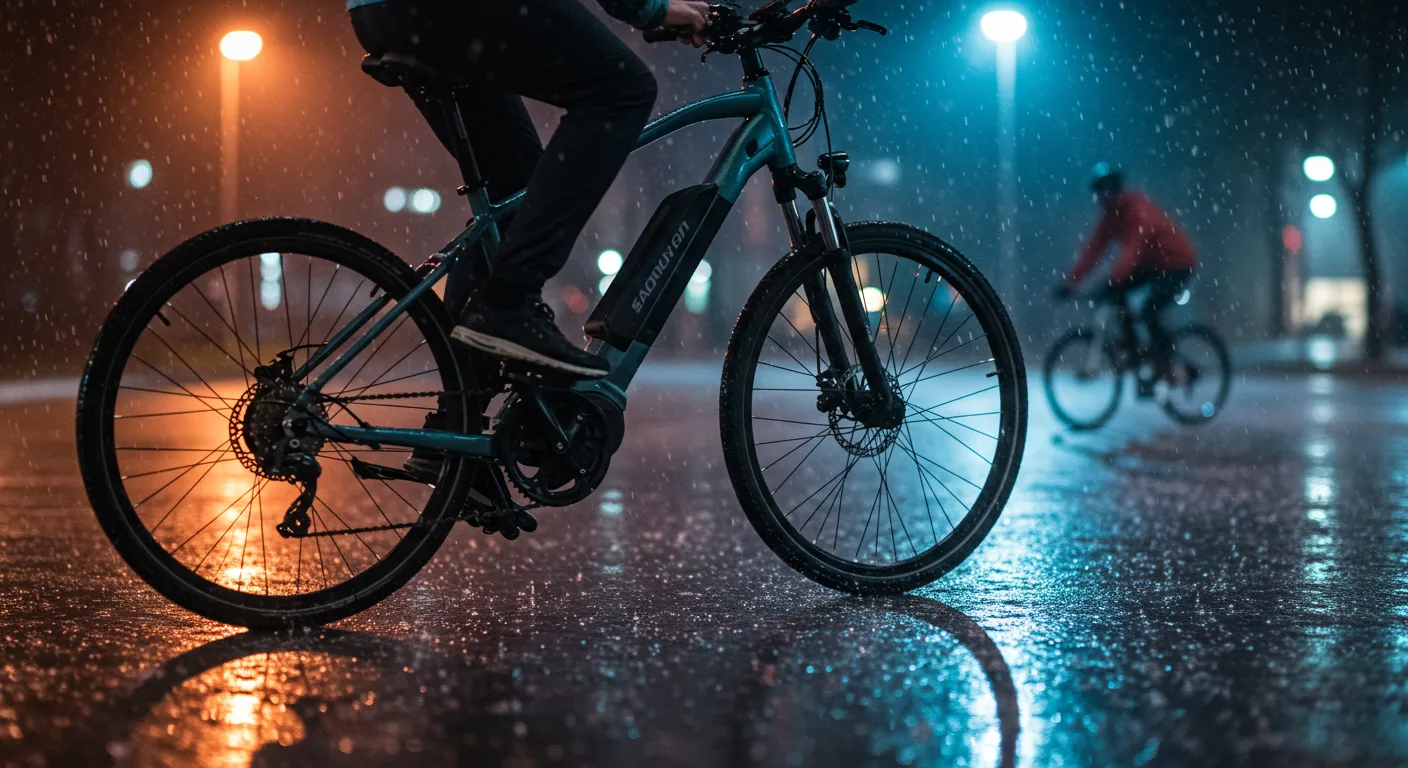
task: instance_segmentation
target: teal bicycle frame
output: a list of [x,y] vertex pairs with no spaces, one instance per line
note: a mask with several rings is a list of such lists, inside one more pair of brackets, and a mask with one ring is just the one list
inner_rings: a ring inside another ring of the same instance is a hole
[[[796,171],[795,147],[772,79],[754,51],[745,53],[745,71],[757,73],[747,78],[741,91],[711,97],[673,111],[645,126],[636,146],[638,150],[687,127],[711,120],[740,119],[744,121],[732,134],[707,176],[706,184],[716,187],[718,196],[730,206],[738,199],[749,180],[765,166],[775,175]],[[393,324],[413,304],[473,254],[482,241],[491,251],[499,245],[501,222],[521,206],[524,192],[494,204],[483,185],[466,190],[474,217],[467,229],[421,267],[422,280],[368,329],[360,331],[393,301],[386,294],[373,301],[293,373],[300,381],[347,344],[347,348],[310,383],[299,402],[306,406],[315,400],[325,385]],[[377,446],[383,445],[440,450],[472,457],[491,458],[495,456],[492,436],[466,435],[444,431],[335,426],[314,418],[311,431],[331,441]],[[603,379],[576,383],[575,390],[603,394],[624,410],[626,391],[651,347],[649,343],[635,340],[619,347],[597,338],[588,349],[608,361],[612,371]],[[827,194],[811,195],[819,235],[828,252],[839,252],[843,247]],[[793,190],[791,199],[781,203],[794,249],[807,240]],[[850,275],[848,258],[844,274]]]

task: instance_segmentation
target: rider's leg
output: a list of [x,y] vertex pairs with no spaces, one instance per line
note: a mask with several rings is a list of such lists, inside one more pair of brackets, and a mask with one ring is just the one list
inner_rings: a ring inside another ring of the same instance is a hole
[[[486,181],[490,199],[497,203],[527,187],[543,152],[542,144],[530,115],[521,97],[489,88],[473,86],[457,91],[456,96],[482,178]],[[447,307],[455,317],[463,310],[474,287],[488,279],[491,253],[484,252],[461,265],[447,277],[444,300]],[[455,143],[452,116],[442,115],[443,105],[413,93],[413,99],[440,141],[453,156]],[[500,222],[500,236],[506,235],[514,219],[510,217]]]
[[1131,294],[1143,286],[1147,279],[1145,275],[1138,274],[1117,284],[1112,284],[1110,292],[1113,303],[1119,308],[1122,341],[1132,363],[1136,363],[1140,349],[1139,337],[1135,325],[1135,311],[1131,304]]
[[603,24],[573,0],[538,0],[527,5],[531,13],[521,14],[522,3],[476,5],[475,29],[493,41],[515,41],[515,44],[485,45],[473,67],[496,87],[567,110],[532,177],[514,228],[503,244],[491,282],[455,337],[481,349],[572,375],[599,376],[607,372],[604,362],[566,341],[539,298],[544,283],[563,267],[579,234],[615,178],[649,116],[656,93],[655,79],[636,55]]
[[1140,311],[1140,317],[1149,334],[1151,354],[1156,366],[1157,377],[1166,376],[1171,368],[1172,348],[1171,336],[1163,324],[1161,317],[1162,311],[1172,304],[1183,291],[1191,274],[1191,269],[1159,273],[1151,282],[1149,294]]

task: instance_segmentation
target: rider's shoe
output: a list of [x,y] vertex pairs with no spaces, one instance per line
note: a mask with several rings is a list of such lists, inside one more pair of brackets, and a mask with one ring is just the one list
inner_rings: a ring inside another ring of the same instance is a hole
[[451,334],[455,340],[493,356],[522,363],[542,370],[575,378],[590,379],[603,377],[611,371],[606,361],[573,345],[557,327],[552,311],[539,297],[533,296],[516,309],[500,309],[475,302],[462,322]]

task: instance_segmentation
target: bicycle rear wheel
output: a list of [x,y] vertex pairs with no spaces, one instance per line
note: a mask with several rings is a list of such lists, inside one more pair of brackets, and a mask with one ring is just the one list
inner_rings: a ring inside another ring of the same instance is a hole
[[[286,538],[277,531],[300,488],[268,471],[272,429],[278,435],[287,405],[327,363],[302,377],[270,372],[282,354],[294,371],[378,296],[403,297],[419,281],[414,272],[391,253],[352,232],[317,222],[279,218],[234,224],[197,237],[167,254],[128,287],[99,333],[80,388],[77,426],[80,464],[87,492],[103,529],[132,568],[167,598],[212,620],[254,627],[323,623],[360,611],[388,595],[412,576],[435,552],[467,495],[469,468],[464,460],[446,460],[435,485],[366,480],[351,470],[354,459],[399,467],[408,454],[398,449],[379,450],[327,441],[313,449],[322,470],[311,502],[309,535]],[[427,293],[326,385],[320,409],[331,424],[419,428],[428,412],[440,409],[445,428],[467,431],[478,424],[478,406],[463,396],[475,383],[450,342],[451,323],[436,297]]]
[[1230,393],[1231,379],[1231,360],[1225,346],[1215,332],[1205,326],[1191,325],[1173,332],[1169,387],[1162,401],[1163,410],[1178,422],[1191,425],[1205,423],[1220,413]]
[[[961,563],[981,542],[1000,514],[1017,476],[1026,432],[1026,379],[1018,341],[1003,306],[985,280],[965,258],[934,236],[904,225],[875,223],[848,226],[854,275],[892,391],[906,404],[903,424],[889,429],[866,427],[844,401],[847,384],[839,382],[819,336],[802,285],[820,276],[836,307],[835,291],[821,255],[809,250],[794,253],[773,267],[746,303],[730,343],[721,390],[721,426],[726,464],[739,501],[762,539],[792,567],[827,587],[860,594],[897,593],[930,583]],[[843,340],[851,362],[857,359],[852,339]],[[863,376],[853,367],[842,378]]]
[[1043,383],[1048,402],[1057,419],[1070,428],[1077,431],[1092,430],[1101,427],[1114,415],[1121,401],[1124,377],[1109,348],[1098,344],[1097,335],[1089,328],[1077,328],[1069,332],[1054,344],[1045,361],[1043,372]]

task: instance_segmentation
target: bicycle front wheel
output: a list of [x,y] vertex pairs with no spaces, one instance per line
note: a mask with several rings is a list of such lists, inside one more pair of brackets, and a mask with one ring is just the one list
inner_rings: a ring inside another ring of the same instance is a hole
[[[106,534],[136,573],[173,602],[213,620],[256,628],[328,622],[371,606],[407,581],[437,551],[468,491],[468,462],[446,460],[435,485],[365,479],[352,469],[356,461],[400,467],[407,453],[325,441],[310,449],[322,469],[308,512],[307,536],[284,537],[278,529],[301,489],[271,468],[284,414],[307,382],[326,369],[326,361],[301,377],[294,374],[357,314],[385,295],[394,300],[374,317],[383,317],[419,280],[409,266],[370,240],[331,225],[291,218],[237,223],[196,237],[166,255],[128,287],[100,332],[81,384],[77,424],[80,466],[90,500]],[[426,293],[327,384],[316,407],[330,424],[420,428],[427,414],[440,409],[443,428],[467,431],[478,424],[478,407],[463,396],[475,383],[450,342],[451,323],[438,299]]]
[[1044,388],[1049,405],[1058,419],[1069,428],[1079,431],[1098,429],[1115,414],[1121,400],[1124,379],[1122,370],[1107,346],[1099,344],[1096,334],[1090,329],[1078,328],[1069,332],[1055,343],[1046,358],[1043,373]]
[[[860,594],[897,593],[930,583],[961,563],[982,541],[1005,505],[1018,473],[1026,432],[1026,378],[1019,344],[1004,308],[984,278],[959,252],[924,231],[898,224],[870,223],[848,226],[853,274],[873,332],[868,342],[876,346],[892,392],[905,403],[903,423],[891,428],[869,428],[849,405],[857,395],[845,389],[862,376],[857,367],[837,371],[820,337],[803,285],[821,278],[833,307],[839,305],[821,254],[798,251],[774,266],[745,305],[730,343],[721,390],[721,429],[729,475],[746,514],[765,542],[791,566],[824,586]],[[853,338],[842,340],[851,363],[858,359]]]

